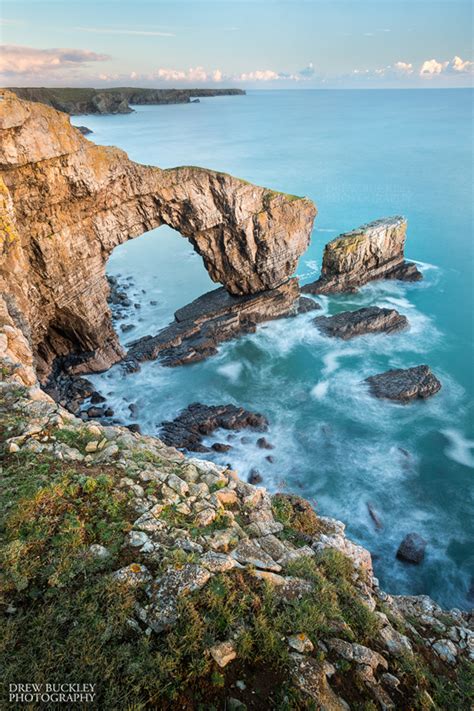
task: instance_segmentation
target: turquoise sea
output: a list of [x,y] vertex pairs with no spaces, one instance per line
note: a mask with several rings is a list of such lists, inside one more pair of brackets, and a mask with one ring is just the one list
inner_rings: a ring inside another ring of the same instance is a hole
[[[154,362],[144,364],[140,372],[125,376],[118,367],[92,378],[123,422],[138,421],[144,432],[157,433],[160,421],[172,418],[190,402],[235,403],[265,414],[271,422],[267,438],[275,445],[273,465],[264,459],[268,452],[248,443],[235,439],[229,453],[211,455],[217,461],[234,465],[244,478],[252,466],[259,469],[269,490],[284,489],[308,497],[321,513],[345,521],[349,535],[373,552],[375,571],[383,588],[392,593],[428,594],[445,606],[472,607],[474,591],[474,540],[473,323],[472,92],[468,90],[300,91],[250,91],[246,96],[202,99],[198,104],[138,107],[132,115],[74,117],[74,123],[90,126],[92,141],[120,146],[136,161],[167,167],[188,164],[218,169],[278,190],[310,196],[319,208],[311,245],[297,269],[302,282],[316,279],[324,244],[338,234],[380,217],[402,213],[408,220],[407,258],[417,261],[425,276],[422,283],[375,282],[353,295],[319,299],[326,314],[367,305],[393,306],[409,318],[410,329],[397,335],[364,336],[344,343],[321,336],[311,323],[312,314],[262,325],[256,334],[225,344],[214,358],[191,366],[167,369]],[[123,342],[157,331],[172,319],[174,310],[215,286],[186,239],[164,226],[118,248],[109,259],[108,272],[134,278],[129,294],[142,308],[134,310],[134,330],[122,337]],[[429,401],[404,406],[371,399],[361,382],[366,376],[394,367],[404,367],[428,363],[443,383],[442,391]],[[428,539],[426,559],[420,566],[405,565],[394,558],[400,540],[413,530]],[[370,501],[383,523],[383,530],[376,531],[366,506]],[[137,414],[132,420],[127,405],[137,403]],[[209,442],[226,440],[221,432]]]

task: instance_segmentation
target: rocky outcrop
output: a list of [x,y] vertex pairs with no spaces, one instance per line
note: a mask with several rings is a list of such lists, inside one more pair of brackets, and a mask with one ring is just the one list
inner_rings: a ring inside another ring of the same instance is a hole
[[342,312],[329,317],[322,316],[314,318],[313,322],[324,335],[340,338],[346,340],[361,335],[372,333],[391,333],[402,330],[408,326],[408,319],[393,309],[374,307],[362,308],[355,311]]
[[441,388],[440,382],[427,365],[422,365],[406,369],[394,369],[366,378],[371,393],[378,398],[384,398],[404,402],[420,398],[424,399],[437,393]]
[[380,279],[398,279],[408,281],[418,281],[423,277],[414,263],[405,262],[404,256],[407,222],[403,217],[392,217],[378,220],[341,235],[327,244],[324,252],[320,279],[304,286],[302,290],[307,293],[326,294],[354,291],[369,281]]
[[93,144],[72,127],[67,116],[41,104],[22,101],[5,89],[0,94],[0,151],[2,219],[0,290],[6,297],[4,308],[29,344],[39,377],[46,378],[56,357],[68,357],[67,365],[73,373],[102,370],[122,358],[123,352],[112,326],[107,299],[109,289],[105,276],[106,259],[117,245],[165,223],[191,240],[214,281],[220,282],[234,295],[253,294],[282,286],[294,272],[298,258],[307,247],[316,210],[309,200],[267,190],[222,173],[189,166],[166,170],[132,163],[122,150]]
[[424,559],[427,542],[424,538],[417,533],[413,532],[406,535],[399,547],[396,555],[399,559],[410,563],[419,564]]
[[72,115],[89,114],[105,114],[130,113],[134,111],[129,104],[166,104],[193,103],[190,98],[195,96],[212,97],[227,95],[244,95],[245,91],[238,89],[168,89],[113,88],[100,90],[89,88],[52,88],[38,87],[26,88],[10,88],[20,99],[42,103]]
[[[172,367],[202,360],[216,353],[218,345],[239,335],[255,332],[257,324],[278,318],[296,315],[299,311],[299,288],[297,279],[293,278],[281,286],[255,295],[241,296],[232,296],[223,288],[206,293],[176,312],[174,322],[154,336],[146,336],[130,343],[125,363],[127,368],[134,369],[136,363],[159,358],[163,365]],[[303,310],[309,306],[303,303]],[[314,308],[319,308],[313,300]]]
[[[372,572],[371,553],[347,539],[343,523],[319,516],[301,497],[274,495],[242,481],[237,473],[203,460],[188,459],[156,438],[133,434],[124,428],[81,422],[40,392],[0,382],[0,440],[4,480],[8,485],[3,566],[5,607],[12,633],[6,641],[6,661],[15,656],[15,673],[34,658],[42,673],[44,667],[40,650],[48,640],[48,672],[53,683],[60,675],[91,673],[90,646],[76,641],[99,637],[94,665],[99,679],[115,679],[123,699],[129,688],[123,681],[123,661],[139,665],[130,702],[146,702],[154,679],[160,678],[153,700],[163,708],[175,706],[177,685],[181,704],[192,708],[198,698],[220,709],[228,706],[229,693],[256,708],[280,708],[283,694],[298,700],[297,707],[344,709],[359,707],[393,709],[417,708],[421,697],[424,707],[469,708],[468,665],[474,658],[473,617],[467,612],[443,610],[427,596],[390,596],[381,590]],[[68,625],[73,625],[74,658],[64,657],[56,676],[52,663],[68,643]],[[23,461],[28,465],[29,487],[16,494],[17,477],[23,477]],[[70,611],[48,630],[44,620],[57,620],[58,610]],[[110,703],[101,695],[97,704],[106,710],[122,704]],[[56,534],[38,539],[38,524]],[[144,691],[139,684],[141,668],[147,669]],[[261,678],[268,680],[264,698],[259,683]]]
[[259,431],[265,431],[268,426],[268,421],[263,415],[249,411],[231,404],[221,405],[205,405],[201,403],[193,403],[180,413],[173,421],[162,422],[160,432],[160,437],[167,445],[196,452],[209,452],[211,449],[202,444],[203,437],[212,433],[218,429],[232,430],[234,431],[249,428]]

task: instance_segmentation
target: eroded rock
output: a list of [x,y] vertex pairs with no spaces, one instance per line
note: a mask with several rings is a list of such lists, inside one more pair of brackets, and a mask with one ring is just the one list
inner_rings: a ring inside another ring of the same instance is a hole
[[362,335],[372,333],[390,333],[402,330],[408,326],[408,321],[406,317],[398,313],[395,309],[391,309],[375,307],[363,308],[354,311],[342,312],[329,317],[321,316],[315,318],[313,322],[324,335],[340,338],[346,340]]
[[342,235],[327,244],[325,248],[320,278],[315,282],[305,285],[301,291],[316,294],[325,294],[354,291],[370,281],[378,279],[399,279],[407,281],[418,281],[423,277],[414,263],[405,262],[404,256],[407,222],[402,216],[379,219]]
[[421,365],[405,369],[394,369],[366,378],[365,382],[369,384],[370,391],[375,397],[389,399],[404,402],[420,398],[425,399],[437,393],[441,388],[440,382],[427,365]]

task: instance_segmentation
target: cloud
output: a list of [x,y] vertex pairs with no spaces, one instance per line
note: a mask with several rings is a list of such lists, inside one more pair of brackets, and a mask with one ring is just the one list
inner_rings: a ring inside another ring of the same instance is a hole
[[0,73],[8,77],[30,75],[48,74],[63,69],[71,69],[92,62],[99,62],[108,60],[111,56],[81,49],[56,48],[50,49],[43,49],[14,45],[2,45],[0,56]]
[[460,57],[456,55],[451,61],[440,62],[434,59],[424,61],[419,72],[421,76],[427,77],[443,74],[469,74],[473,72],[474,68],[474,62],[468,60],[464,60]]
[[413,65],[414,64],[401,61],[398,61],[394,63],[393,68],[396,72],[403,75],[406,74],[412,74],[413,72]]
[[174,37],[176,36],[174,33],[168,32],[149,30],[151,31],[145,30],[117,29],[109,28],[83,27],[79,26],[74,28],[74,30],[86,32],[90,33],[103,34],[123,35],[142,36]]

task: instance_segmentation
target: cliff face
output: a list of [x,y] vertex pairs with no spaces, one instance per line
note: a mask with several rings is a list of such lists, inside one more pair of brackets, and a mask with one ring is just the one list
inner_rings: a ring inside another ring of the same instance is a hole
[[190,103],[192,97],[212,97],[226,95],[243,95],[245,91],[238,89],[170,89],[114,88],[101,90],[90,88],[56,88],[32,87],[30,88],[10,88],[20,99],[42,103],[72,115],[91,114],[106,114],[129,113],[133,111],[129,104],[167,104]]
[[98,146],[88,141],[70,124],[67,116],[41,104],[22,101],[9,91],[0,92],[0,154],[2,217],[0,287],[7,300],[4,308],[31,345],[38,374],[44,379],[55,357],[75,354],[87,362],[86,370],[104,370],[123,355],[111,324],[105,268],[108,256],[117,245],[165,223],[190,239],[214,281],[221,282],[232,295],[253,294],[280,286],[291,276],[301,255],[307,247],[316,210],[311,201],[260,188],[226,174],[195,167],[184,167],[167,170],[135,164],[118,148]]

